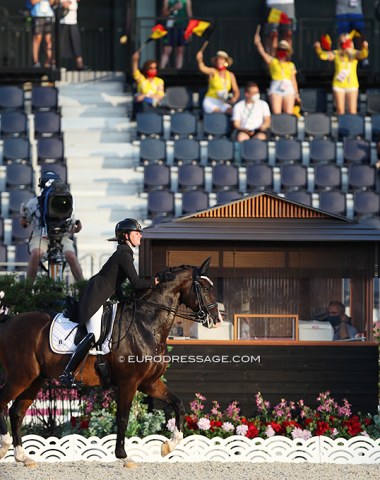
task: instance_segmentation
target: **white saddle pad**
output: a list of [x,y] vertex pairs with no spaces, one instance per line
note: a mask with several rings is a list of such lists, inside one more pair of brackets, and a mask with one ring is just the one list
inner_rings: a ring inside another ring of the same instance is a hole
[[[51,349],[56,353],[61,354],[71,354],[75,351],[76,347],[74,340],[77,330],[78,324],[70,321],[70,319],[64,316],[63,313],[58,313],[53,320],[50,329],[49,340]],[[110,344],[117,305],[113,304],[112,325],[110,331],[104,341],[101,350],[91,349],[89,354],[93,355],[102,354],[106,354],[110,352]]]

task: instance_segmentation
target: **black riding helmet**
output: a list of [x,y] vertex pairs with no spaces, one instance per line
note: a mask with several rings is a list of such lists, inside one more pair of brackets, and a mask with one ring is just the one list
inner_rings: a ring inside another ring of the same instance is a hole
[[53,181],[61,179],[59,175],[56,172],[52,171],[45,171],[41,177],[40,177],[38,186],[42,189],[46,187],[49,182],[49,186]]
[[134,219],[130,218],[127,218],[117,223],[115,227],[115,237],[113,238],[108,239],[108,241],[116,241],[120,244],[126,243],[125,242],[125,234],[134,231],[142,232],[142,228],[140,224]]

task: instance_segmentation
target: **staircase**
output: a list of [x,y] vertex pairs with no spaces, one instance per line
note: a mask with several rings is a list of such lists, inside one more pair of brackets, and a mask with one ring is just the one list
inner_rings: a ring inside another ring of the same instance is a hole
[[57,84],[62,118],[62,126],[68,170],[68,181],[75,203],[75,216],[82,221],[83,229],[76,237],[79,258],[86,278],[96,273],[115,248],[115,242],[107,242],[107,238],[113,237],[115,224],[124,217],[132,217],[141,220],[146,217],[146,201],[137,195],[142,187],[142,173],[135,169],[138,163],[135,148],[131,142],[131,123],[127,115],[131,105],[131,96],[123,92],[124,78],[122,74],[113,73],[96,78],[92,76],[86,77],[87,72],[81,72],[82,76],[78,78],[64,78]]

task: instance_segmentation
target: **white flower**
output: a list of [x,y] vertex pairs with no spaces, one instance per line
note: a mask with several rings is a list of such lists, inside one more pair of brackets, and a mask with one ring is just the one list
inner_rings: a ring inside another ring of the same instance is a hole
[[210,428],[210,420],[208,418],[202,417],[197,423],[198,426],[200,430],[209,430]]
[[291,433],[293,439],[295,439],[299,438],[305,440],[306,440],[312,437],[312,435],[310,431],[301,429],[297,427],[293,429]]
[[236,434],[238,435],[245,436],[248,430],[248,426],[243,424],[236,426]]
[[172,419],[169,419],[166,425],[167,429],[171,432],[173,432],[175,430],[176,426],[175,422],[175,418],[170,418]]
[[276,435],[276,433],[271,425],[268,425],[266,429],[265,434],[268,438]]
[[222,425],[222,429],[226,431],[226,432],[230,432],[234,430],[234,427],[232,423],[230,422],[224,422]]

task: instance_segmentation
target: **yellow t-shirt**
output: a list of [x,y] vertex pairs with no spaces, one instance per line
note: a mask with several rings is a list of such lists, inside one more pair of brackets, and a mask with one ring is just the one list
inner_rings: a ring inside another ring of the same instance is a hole
[[225,79],[221,77],[217,70],[214,75],[210,76],[208,86],[208,90],[206,96],[214,98],[219,98],[220,100],[220,95],[217,93],[228,92],[231,90],[232,83],[231,82],[230,72],[226,69],[225,74],[226,74]]
[[136,70],[133,75],[133,77],[137,84],[137,92],[141,94],[148,95],[160,95],[162,98],[164,95],[164,82],[162,78],[156,77],[153,78],[152,81],[148,79],[138,70]]
[[280,62],[278,58],[273,58],[269,65],[269,71],[272,80],[291,80],[292,76],[296,73],[296,68],[294,63],[289,61]]

